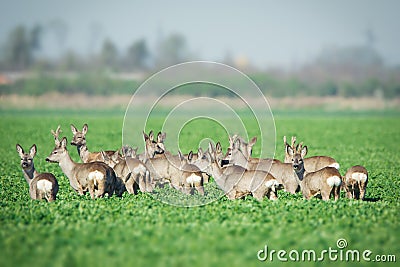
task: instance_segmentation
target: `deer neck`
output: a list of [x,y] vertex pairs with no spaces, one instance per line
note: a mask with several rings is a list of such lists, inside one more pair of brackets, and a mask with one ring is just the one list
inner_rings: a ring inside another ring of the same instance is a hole
[[297,170],[293,170],[299,182],[300,185],[304,184],[304,177],[305,177],[307,173],[305,169],[304,168],[304,164],[303,164],[300,166],[302,167]]
[[77,165],[71,158],[68,152],[69,151],[66,151],[66,155],[59,161],[59,165],[65,175],[69,178],[70,182],[76,182],[75,173],[75,169]]
[[83,146],[84,145],[79,145],[78,144],[77,149],[78,154],[81,158],[82,159],[81,153],[81,149]]
[[32,168],[27,169],[23,169],[24,177],[28,184],[30,184],[34,177],[38,175],[38,173],[35,168],[33,163],[31,167]]
[[[78,153],[80,157],[83,162],[87,162],[88,159],[90,154],[90,151],[89,151],[86,145],[82,145],[81,145],[77,147],[78,151]],[[83,149],[83,146],[85,146],[86,148],[87,149]]]
[[209,169],[210,167],[210,172],[211,176],[213,176],[216,182],[222,179],[223,175],[223,171],[222,169],[217,162],[214,162],[210,164]]
[[251,159],[251,157],[246,157],[242,151],[240,150],[239,149],[236,153],[234,162],[232,162],[236,165],[238,165],[246,169],[249,162]]

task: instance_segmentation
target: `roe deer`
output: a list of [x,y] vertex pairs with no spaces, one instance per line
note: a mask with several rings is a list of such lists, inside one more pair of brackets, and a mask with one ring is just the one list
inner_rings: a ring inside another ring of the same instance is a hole
[[364,200],[367,185],[368,181],[368,173],[365,167],[358,165],[357,165],[348,169],[344,177],[343,186],[346,191],[346,194],[349,199],[359,199]]
[[[332,157],[326,156],[310,156],[312,157],[305,158],[304,161],[305,168],[306,170],[311,172],[316,171],[325,167],[333,167],[337,169],[341,168],[340,167],[339,163],[334,159]],[[285,163],[291,163],[291,157],[288,153],[287,147],[290,146],[292,150],[296,150],[296,137],[292,135],[291,141],[291,145],[288,144],[286,140],[286,136],[284,136],[283,141],[284,141],[285,149]],[[298,144],[301,146],[302,144],[303,143]]]
[[102,152],[102,156],[104,157],[104,162],[114,169],[116,174],[121,180],[125,186],[126,190],[131,194],[137,194],[137,186],[143,192],[153,192],[153,186],[152,181],[150,177],[150,173],[144,163],[137,159],[127,155],[127,151],[123,148],[125,157],[121,157],[117,151],[113,155],[109,156]]
[[63,172],[69,179],[71,187],[81,195],[84,195],[88,190],[92,199],[96,197],[103,197],[107,192],[109,197],[114,193],[116,178],[114,170],[103,162],[79,163],[74,162],[71,158],[66,147],[67,143],[66,137],[63,137],[58,147],[57,145],[46,159],[46,161],[59,164]]
[[[182,161],[180,155],[173,155],[169,152],[165,150],[164,141],[167,134],[159,132],[157,136],[157,141],[154,141],[153,132],[151,131],[149,135],[143,132],[143,136],[145,141],[145,146],[144,161],[146,166],[150,173],[153,183],[162,186],[169,183],[172,188],[187,192],[190,190],[185,189],[187,185],[183,177],[189,172],[196,176],[200,169],[196,168],[194,171],[191,166]],[[192,183],[193,186],[198,186],[198,192],[203,195],[204,191],[199,187],[203,185],[203,178],[198,182],[196,177],[196,183]],[[188,169],[184,169],[185,165]]]
[[252,153],[252,149],[254,145],[257,141],[257,137],[255,135],[247,144],[246,142],[241,136],[237,135],[233,135],[232,137],[230,136],[228,136],[229,140],[229,145],[230,143],[228,150],[233,148],[233,146],[236,140],[239,140],[240,148],[241,152],[242,150],[244,155],[246,158],[251,158]]
[[157,140],[158,141],[154,140],[154,134],[152,130],[151,130],[148,135],[143,131],[143,135],[145,143],[145,149],[144,153],[138,155],[137,157],[140,161],[144,162],[148,159],[158,157],[162,155],[165,152],[164,141],[166,137],[166,133],[161,133],[160,131],[157,135]]
[[21,145],[17,144],[16,149],[21,159],[21,163],[20,164],[23,170],[24,176],[29,186],[29,191],[31,199],[36,200],[46,199],[49,202],[55,201],[59,188],[58,182],[54,175],[50,173],[39,173],[35,170],[33,159],[37,152],[37,148],[35,144],[31,146],[29,153],[25,153]]
[[[72,123],[71,126],[71,130],[73,134],[73,138],[71,142],[71,145],[77,146],[77,150],[80,157],[83,162],[86,163],[97,161],[102,161],[103,159],[101,155],[101,152],[89,152],[89,151],[86,145],[86,136],[88,129],[88,125],[86,124],[83,125],[82,131],[79,131]],[[105,151],[106,154],[109,155],[113,154],[116,151]]]
[[227,197],[231,200],[243,197],[250,194],[255,198],[260,201],[266,196],[270,199],[273,200],[277,199],[277,195],[276,190],[279,185],[278,181],[269,173],[267,172],[256,170],[249,170],[237,165],[229,165],[225,167],[220,166],[223,157],[221,144],[218,142],[215,148],[210,142],[208,150],[200,156],[192,163],[202,168],[206,167],[208,174],[214,177],[214,179],[219,187],[224,191]]
[[180,170],[181,170],[180,177],[179,181],[172,181],[172,184],[177,184],[181,191],[187,194],[193,194],[195,188],[200,195],[204,195],[203,179],[203,175],[200,169],[195,165],[191,163],[193,159],[193,153],[192,151],[186,156],[181,153],[181,151],[178,151],[178,154],[181,161]]
[[[294,194],[299,190],[299,185],[291,163],[283,163],[278,160],[272,159],[246,158],[244,151],[241,150],[241,139],[236,139],[231,148],[229,148],[224,159],[224,164],[228,163],[240,166],[249,170],[254,170],[268,172],[277,180],[280,185],[282,185],[284,190],[290,193]],[[281,187],[277,188],[281,190]]]
[[332,167],[326,167],[314,172],[308,172],[305,168],[304,162],[304,158],[308,151],[307,146],[302,147],[301,144],[298,149],[294,150],[289,146],[287,147],[288,153],[292,158],[292,166],[298,180],[304,198],[308,199],[312,196],[320,194],[323,200],[325,201],[329,200],[331,194],[333,194],[336,202],[340,196],[340,187],[342,183],[342,179],[340,173],[336,168]]

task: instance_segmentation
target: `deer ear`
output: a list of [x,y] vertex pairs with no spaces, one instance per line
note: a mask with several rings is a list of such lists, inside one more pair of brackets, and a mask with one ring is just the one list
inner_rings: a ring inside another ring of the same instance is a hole
[[190,162],[193,158],[193,153],[191,150],[188,155],[188,159]]
[[181,151],[179,150],[178,149],[178,153],[180,161],[183,161],[184,159],[184,157]]
[[162,135],[163,136],[161,132],[159,132],[157,136],[157,141],[158,143],[162,143],[163,141]]
[[71,125],[71,130],[74,135],[78,132],[77,128],[72,124]]
[[65,137],[63,137],[60,143],[60,144],[62,148],[66,148],[67,144],[67,138]]
[[152,141],[154,140],[154,134],[152,130],[151,130],[149,134],[149,140]]
[[24,151],[22,147],[20,146],[22,145],[16,144],[16,149],[22,159],[23,155],[24,157]]
[[143,130],[143,136],[145,141],[146,141],[150,138],[149,137]]
[[216,150],[217,152],[221,152],[222,151],[222,147],[219,141],[216,145]]
[[101,154],[104,161],[108,161],[109,159],[109,158],[105,152],[103,151],[101,151]]
[[257,142],[257,138],[255,135],[250,141],[248,144],[250,146],[255,146],[253,145]]
[[88,125],[86,124],[83,125],[82,134],[85,135],[86,135],[86,134],[88,130]]
[[308,150],[307,146],[304,146],[301,150],[301,156],[303,159],[306,155],[308,151]]
[[294,155],[294,151],[288,144],[286,147],[286,153],[290,156],[292,157]]
[[36,154],[37,152],[37,148],[35,144],[34,143],[30,149],[30,156],[33,158]]
[[199,148],[198,149],[198,158],[202,158],[203,154],[203,151],[201,147]]

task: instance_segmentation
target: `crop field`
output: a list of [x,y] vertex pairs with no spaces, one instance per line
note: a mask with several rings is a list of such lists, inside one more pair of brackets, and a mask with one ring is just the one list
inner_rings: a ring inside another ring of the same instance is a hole
[[[204,206],[192,207],[178,207],[160,202],[150,194],[125,195],[121,198],[115,197],[92,200],[89,195],[80,196],[70,187],[69,182],[57,164],[47,163],[45,159],[53,149],[54,143],[50,130],[60,125],[64,136],[71,140],[70,123],[75,124],[80,129],[85,122],[90,126],[87,136],[88,147],[92,151],[116,149],[121,146],[123,113],[91,112],[16,112],[2,110],[0,120],[1,141],[0,146],[0,266],[231,266],[288,266],[294,264],[312,266],[321,266],[320,255],[325,265],[338,266],[358,265],[363,266],[395,266],[400,260],[400,116],[395,114],[310,114],[292,115],[284,114],[275,116],[277,146],[276,158],[283,160],[284,155],[282,137],[295,135],[309,147],[309,155],[328,155],[334,157],[341,165],[340,171],[342,175],[350,166],[361,164],[369,170],[369,181],[365,201],[347,200],[343,191],[340,200],[324,202],[316,197],[306,202],[300,193],[294,196],[279,190],[277,201],[264,200],[259,202],[250,196],[240,200],[230,201],[224,196]],[[34,142],[39,149],[34,163],[38,172],[53,172],[61,185],[56,201],[52,203],[30,200],[28,186],[23,176],[15,146],[18,142],[27,151]],[[194,150],[202,136],[198,135],[200,125],[194,124],[182,138],[181,147],[184,152]],[[301,255],[303,250],[315,250],[317,259],[306,263],[302,262]],[[263,261],[259,261],[258,256],[270,255],[271,250],[285,250],[287,262],[279,260],[277,252]],[[348,250],[360,250],[360,261],[346,261],[344,256]],[[161,130],[162,117],[148,125],[148,129]],[[288,255],[293,249],[300,252],[300,263],[290,259]],[[338,258],[330,259],[323,250],[336,249]],[[75,147],[68,145],[68,149],[73,159],[78,161],[78,155]],[[224,150],[229,142],[222,131],[220,137]],[[339,248],[337,243],[338,239],[346,239],[347,246]],[[362,253],[370,249],[369,262],[362,258]],[[204,126],[208,132],[214,129]],[[269,251],[259,253],[267,247]]]

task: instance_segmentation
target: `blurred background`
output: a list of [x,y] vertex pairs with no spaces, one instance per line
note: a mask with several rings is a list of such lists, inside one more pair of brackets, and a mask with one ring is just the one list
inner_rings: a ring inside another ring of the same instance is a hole
[[[375,109],[400,109],[400,37],[399,2],[394,0],[374,1],[369,0],[339,1],[215,1],[207,0],[195,2],[181,1],[106,1],[0,0],[0,108],[111,108],[124,109],[132,94],[144,80],[165,67],[182,62],[196,60],[208,60],[229,64],[250,76],[256,83],[271,103],[272,108]],[[207,88],[189,87],[173,94],[207,95],[214,97],[232,97],[215,86]]]

